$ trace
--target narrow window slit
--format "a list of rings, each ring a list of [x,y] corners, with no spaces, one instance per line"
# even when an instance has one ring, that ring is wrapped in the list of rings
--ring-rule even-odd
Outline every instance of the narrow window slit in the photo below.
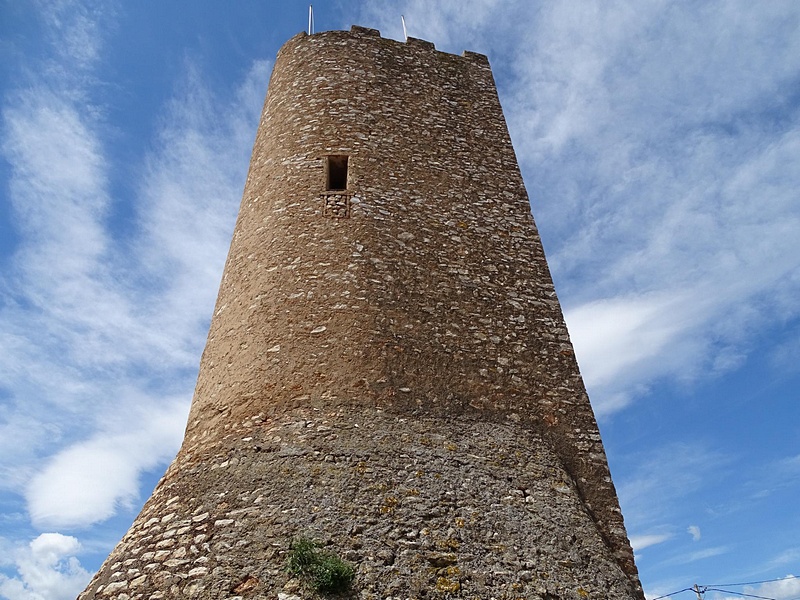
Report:
[[[348,155],[327,155],[324,160],[325,176],[325,189],[321,192],[322,204],[322,214],[327,217],[336,218],[349,218],[351,214],[351,199],[354,193],[348,190]]]
[[[334,156],[327,156],[327,167],[326,190],[333,191],[346,190],[348,177],[348,156],[344,155]]]

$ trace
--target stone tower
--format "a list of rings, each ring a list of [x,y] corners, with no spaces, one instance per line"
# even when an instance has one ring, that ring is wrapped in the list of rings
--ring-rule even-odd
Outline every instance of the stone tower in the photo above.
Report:
[[[466,51],[461,57],[436,51],[432,43],[410,38],[405,43],[384,39],[373,29],[295,35],[278,53],[256,139],[243,198],[201,366],[183,446],[137,519],[80,598],[189,598],[311,598],[315,594],[286,571],[291,541],[309,537],[351,564],[356,574],[347,597],[369,599],[475,598],[524,599],[643,598],[602,444],[564,323],[486,57]]]

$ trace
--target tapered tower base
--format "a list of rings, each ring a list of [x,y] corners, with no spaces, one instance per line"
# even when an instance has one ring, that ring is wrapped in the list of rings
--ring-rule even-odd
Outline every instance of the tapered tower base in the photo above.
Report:
[[[137,520],[83,598],[236,598],[311,598],[316,594],[286,571],[291,539],[304,536],[318,541],[356,567],[356,577],[348,597],[370,599],[405,598],[543,599],[638,598],[640,592],[622,571],[585,508],[571,478],[547,444],[537,435],[521,435],[516,424],[487,423],[468,418],[399,417],[376,409],[361,410],[356,418],[350,410],[294,409],[278,418],[259,417],[237,425],[212,448],[187,449],[174,463]]]

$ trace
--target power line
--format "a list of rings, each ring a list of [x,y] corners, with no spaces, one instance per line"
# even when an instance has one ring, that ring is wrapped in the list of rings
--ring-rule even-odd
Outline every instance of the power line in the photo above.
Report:
[[[755,598],[765,600],[777,600],[774,598],[726,590],[721,588],[763,584],[800,578],[800,576],[789,575],[787,576],[773,579],[735,583],[713,584],[705,585],[701,586],[697,585],[666,594],[652,599],[655,600],[661,600],[688,591],[704,593],[707,591],[716,591],[744,597]],[[790,600],[800,600],[800,597],[789,599]]]
[[[660,600],[664,598],[666,598],[688,591],[693,591],[693,588],[689,587],[691,588],[686,588],[657,597],[652,600]]]
[[[778,600],[774,598],[756,595],[739,592],[713,587],[706,587],[704,591],[715,591],[722,592],[728,594],[733,594],[739,596],[759,599],[764,600]]]
[[[758,584],[775,582],[780,581],[800,578],[800,576],[789,575],[787,576],[778,578],[759,581],[736,583],[708,584],[709,586],[720,587],[732,587],[748,585],[754,585]]]

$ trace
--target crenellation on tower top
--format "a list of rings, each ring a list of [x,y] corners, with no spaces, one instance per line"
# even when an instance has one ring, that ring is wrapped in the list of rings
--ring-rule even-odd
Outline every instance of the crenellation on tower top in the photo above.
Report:
[[[435,51],[436,49],[435,44],[432,42],[410,36],[406,38],[406,42],[409,46],[414,47],[420,48],[426,50]]]
[[[489,60],[487,55],[480,53],[464,50],[461,55],[463,57],[488,69],[490,69]]]
[[[351,34],[366,36],[381,37],[380,31],[376,29],[356,25],[352,25],[350,31]]]

